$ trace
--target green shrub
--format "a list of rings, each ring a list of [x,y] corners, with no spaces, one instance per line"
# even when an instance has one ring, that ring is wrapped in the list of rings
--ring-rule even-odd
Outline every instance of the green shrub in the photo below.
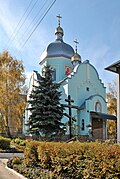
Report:
[[[53,173],[56,177],[60,176],[66,178],[66,177],[71,178],[102,178],[108,177],[108,178],[115,176],[115,177],[120,174],[120,146],[107,146],[103,144],[99,143],[82,143],[76,142],[74,143],[67,143],[69,144],[63,143],[41,143],[38,147],[38,158],[41,164],[44,168],[51,169]]]
[[[2,137],[0,135],[0,149],[5,150],[10,149],[10,145],[11,139]]]
[[[15,138],[17,139],[14,139],[14,143],[19,144],[20,144],[24,141],[23,140],[19,138]]]
[[[20,158],[16,156],[12,158],[12,162],[13,166],[15,164],[21,164],[22,162]]]
[[[26,147],[24,151],[24,164],[29,165],[36,165],[38,161],[38,157],[37,148],[39,142],[35,141],[30,141],[26,143]]]
[[[14,165],[13,168],[14,170],[20,173],[29,179],[53,179],[53,177],[51,177],[51,172],[47,170],[42,169],[38,167],[35,167],[37,166],[30,168],[32,167],[27,166],[24,164],[17,164],[19,165]]]
[[[19,138],[15,138],[17,139],[12,139],[11,142],[11,146],[14,147],[19,151],[24,151],[25,146],[26,144],[26,140],[21,139]]]
[[[65,178],[76,179],[89,179],[100,178],[115,179],[120,178],[120,146],[118,145],[110,145],[102,144],[97,142],[93,143],[83,143],[77,142],[71,143],[49,142],[45,142],[29,141],[31,142],[27,142],[27,143],[24,154],[24,160],[23,164],[28,168],[32,167],[34,171],[33,166],[37,167],[36,168],[36,172],[43,170],[48,172],[53,179],[60,178],[67,179]]]

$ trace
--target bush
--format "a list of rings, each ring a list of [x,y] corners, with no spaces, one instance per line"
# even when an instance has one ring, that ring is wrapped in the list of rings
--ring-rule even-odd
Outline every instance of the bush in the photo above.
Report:
[[[26,140],[23,140],[19,138],[15,138],[17,139],[12,139],[11,142],[11,146],[14,147],[19,151],[24,151],[25,146],[26,144]]]
[[[13,169],[23,175],[29,179],[52,179],[51,176],[51,172],[47,170],[44,170],[38,167],[32,167],[32,168],[28,166],[26,166],[26,165],[22,163],[22,164],[15,165],[14,164]]]
[[[24,164],[28,166],[36,165],[38,161],[38,158],[37,147],[39,143],[40,142],[34,141],[30,141],[26,143],[26,147],[24,151]]]
[[[38,158],[42,167],[46,169],[48,169],[52,170],[54,176],[58,177],[60,176],[64,178],[94,178],[106,178],[115,177],[120,175],[120,146],[109,146],[99,143],[82,143],[76,142],[74,143],[67,143],[69,144],[63,143],[41,143],[38,147]]]
[[[15,164],[21,164],[22,162],[20,158],[16,156],[12,158],[12,162],[13,166]]]
[[[0,149],[5,150],[10,149],[10,145],[11,139],[2,137],[0,135]]]
[[[12,167],[16,164],[19,165],[17,164],[22,164],[22,160],[18,157],[16,156],[8,160],[7,165],[9,168],[14,168]]]
[[[71,143],[49,142],[43,142],[31,141],[27,143],[26,148],[24,153],[25,159],[24,157],[22,166],[23,165],[27,166],[27,167],[30,173],[30,167],[33,175],[33,169],[35,172],[47,171],[48,177],[48,178],[52,177],[50,178],[57,179],[55,178],[66,179],[68,178],[73,179],[81,179],[104,178],[111,179],[116,178],[114,179],[120,178],[120,146],[118,145],[110,145],[102,144],[97,142],[93,143],[83,143],[77,142]],[[32,178],[37,178],[38,173],[34,175],[36,175],[37,176]],[[26,176],[29,178],[31,177]]]

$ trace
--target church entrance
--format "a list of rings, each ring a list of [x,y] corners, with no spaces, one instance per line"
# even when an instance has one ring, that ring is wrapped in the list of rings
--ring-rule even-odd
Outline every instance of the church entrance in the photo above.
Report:
[[[115,122],[117,118],[116,117],[116,116],[108,114],[97,112],[91,111],[90,114],[91,114],[92,134],[93,139],[95,140],[99,139],[97,140],[105,140],[107,137],[107,123],[106,125],[107,119],[115,120]]]
[[[103,140],[103,119],[97,118],[92,118],[92,138],[95,140],[99,139],[97,140]]]

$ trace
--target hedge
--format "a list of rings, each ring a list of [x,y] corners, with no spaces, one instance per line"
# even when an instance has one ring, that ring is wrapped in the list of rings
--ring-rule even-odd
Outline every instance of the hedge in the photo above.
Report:
[[[96,142],[94,143],[82,143],[78,142],[70,143],[48,142],[29,142],[26,146],[26,147],[24,154],[25,156],[24,160],[24,164],[27,166],[34,166],[32,165],[38,166],[38,165],[43,169],[50,171],[51,171],[51,177],[54,178],[68,178],[75,179],[100,178],[114,179],[120,178],[120,146],[118,145],[108,145]]]
[[[0,149],[5,150],[10,149],[10,145],[11,139],[2,137],[0,135]]]
[[[11,142],[11,146],[15,148],[16,148],[16,150],[21,152],[24,151],[24,150],[27,140],[22,139],[18,138],[14,138],[16,139],[12,139]]]

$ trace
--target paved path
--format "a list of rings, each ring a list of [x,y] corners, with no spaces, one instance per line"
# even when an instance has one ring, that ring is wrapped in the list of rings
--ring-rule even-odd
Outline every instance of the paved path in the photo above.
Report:
[[[17,156],[14,154],[6,154],[8,153],[4,154],[0,153],[0,179],[26,179],[26,178],[19,174],[10,169],[6,168],[7,160],[13,156]],[[22,154],[17,154],[20,156],[22,156]]]
[[[12,172],[5,168],[5,164],[1,161],[0,162],[0,179],[21,179],[16,175],[12,173]]]
[[[23,153],[0,153],[0,159],[3,159],[1,158],[5,159],[9,159],[15,156],[17,156],[21,158],[23,158]]]

